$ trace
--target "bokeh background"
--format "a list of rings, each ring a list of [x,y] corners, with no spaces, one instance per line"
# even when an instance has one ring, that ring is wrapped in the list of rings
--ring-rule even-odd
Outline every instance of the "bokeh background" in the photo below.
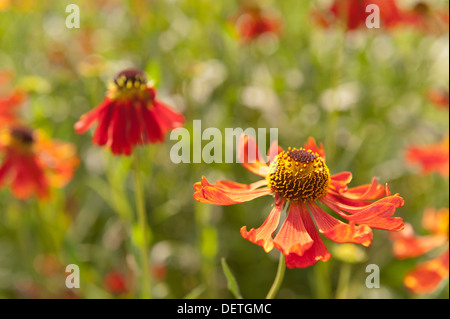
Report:
[[[139,296],[139,251],[135,246],[141,239],[136,220],[130,158],[115,156],[91,143],[92,134],[76,135],[72,127],[80,116],[100,103],[104,98],[108,82],[122,69],[132,67],[144,70],[154,81],[160,99],[186,115],[185,127],[192,133],[192,120],[202,119],[202,128],[278,128],[279,145],[301,147],[310,135],[324,144],[331,174],[351,170],[353,177],[352,186],[369,183],[374,175],[405,199],[405,205],[395,213],[412,224],[418,234],[425,234],[420,223],[425,207],[449,207],[449,178],[435,173],[424,175],[418,166],[407,165],[404,155],[408,146],[434,144],[449,135],[448,107],[438,108],[425,97],[428,89],[438,87],[448,88],[449,29],[433,32],[411,26],[391,30],[363,28],[349,32],[340,24],[326,28],[316,21],[314,11],[326,10],[331,1],[293,0],[259,2],[260,6],[279,15],[282,27],[280,33],[263,35],[245,44],[240,37],[235,22],[240,9],[250,1],[165,0],[145,1],[26,1],[2,0],[0,4],[0,69],[14,73],[14,85],[28,92],[21,113],[31,126],[42,129],[51,137],[75,144],[81,161],[74,178],[64,189],[52,189],[51,200],[43,202],[34,198],[23,201],[14,198],[6,185],[0,191],[0,298],[134,298]],[[148,219],[151,229],[150,256],[154,298],[232,298],[221,264],[223,257],[235,276],[243,298],[264,298],[275,276],[278,257],[277,251],[268,253],[239,236],[240,226],[259,227],[269,212],[273,201],[269,196],[239,205],[223,207],[200,204],[192,198],[194,184],[204,175],[211,181],[221,178],[249,184],[259,179],[238,164],[171,163],[169,155],[174,142],[167,137],[165,143],[140,148]],[[375,230],[372,247],[342,252],[341,246],[323,238],[333,256],[332,260],[304,269],[287,270],[278,298],[449,298],[448,279],[432,294],[418,297],[404,288],[402,280],[404,274],[429,255],[400,261],[392,255],[392,243],[387,232]],[[65,288],[65,266],[76,263],[80,268],[81,289]],[[380,266],[380,289],[368,289],[365,285],[367,264]],[[66,28],[66,6],[73,3],[80,7],[80,28]],[[448,11],[448,1],[424,1],[434,10]],[[397,1],[400,7],[410,8],[416,1]]]

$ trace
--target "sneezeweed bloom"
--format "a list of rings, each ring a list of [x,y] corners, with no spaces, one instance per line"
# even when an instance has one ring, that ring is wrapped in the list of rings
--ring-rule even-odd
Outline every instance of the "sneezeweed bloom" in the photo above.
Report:
[[[129,292],[129,286],[125,277],[121,272],[115,271],[111,271],[106,274],[103,280],[103,285],[106,290],[111,293],[115,295],[121,295],[125,294]]]
[[[441,176],[445,177],[449,175],[449,141],[448,136],[441,141],[437,143],[428,145],[420,146],[409,146],[406,151],[406,160],[407,164],[412,165],[419,165],[421,169],[421,173],[425,175],[435,172],[439,173]]]
[[[84,133],[97,122],[97,126],[93,138],[93,143],[102,146],[107,145],[115,155],[130,155],[135,146],[150,143],[163,142],[166,134],[170,130],[181,126],[184,122],[184,116],[174,111],[168,106],[156,99],[156,92],[151,83],[147,81],[145,73],[136,69],[126,69],[118,74],[110,86],[106,96],[101,104],[81,117],[74,127],[78,134]]]
[[[343,24],[348,31],[359,29],[367,29],[366,21],[371,12],[366,12],[367,6],[373,4],[379,6],[380,22],[380,27],[383,29],[390,29],[400,23],[402,19],[401,12],[397,5],[395,0],[335,0],[327,10],[323,11],[313,11],[314,18],[321,26],[328,27],[339,24]]]
[[[322,144],[318,146],[313,138],[309,138],[303,148],[290,148],[286,151],[279,150],[278,155],[270,150],[269,165],[264,162],[254,139],[246,136],[241,138],[239,145],[239,153],[243,167],[264,178],[249,185],[228,181],[218,181],[214,184],[210,184],[205,177],[194,185],[195,192],[194,198],[200,202],[219,205],[231,205],[249,201],[267,195],[274,195],[274,207],[260,228],[247,230],[246,225],[241,228],[242,237],[264,248],[267,253],[275,247],[283,253],[288,268],[303,268],[313,265],[318,261],[328,261],[331,257],[318,232],[337,243],[354,243],[369,247],[372,242],[372,228],[396,231],[402,230],[404,225],[401,218],[392,216],[397,208],[405,204],[399,194],[391,195],[388,187],[382,187],[374,177],[371,184],[348,188],[353,175],[349,172],[343,172],[332,176],[325,162],[325,153]],[[272,237],[279,224],[281,212],[285,204],[289,204],[287,216],[276,236]],[[318,205],[324,205],[349,222],[348,224],[330,215]]]
[[[425,32],[428,34],[435,34],[440,35],[448,32],[449,20],[448,6],[443,10],[438,7],[433,7],[423,1],[419,1],[409,10],[402,12],[402,24],[411,26],[417,30],[421,32]]]
[[[430,252],[437,250],[438,255],[420,264],[406,274],[403,281],[406,287],[412,292],[416,294],[426,294],[434,292],[449,275],[449,243],[448,239],[449,221],[449,212],[448,208],[442,208],[438,210],[431,208],[427,208],[424,213],[422,220],[422,225],[429,233],[428,235],[420,236],[415,235],[413,227],[407,223],[404,230],[400,232],[391,234],[391,238],[393,242],[393,255],[399,259],[413,258],[425,255]]]
[[[239,39],[244,43],[248,43],[256,39],[263,34],[269,33],[278,36],[282,33],[282,24],[280,16],[275,11],[263,9],[257,6],[244,6],[233,20],[235,21],[235,26]]]
[[[34,131],[28,128],[20,126],[14,126],[0,131],[0,154],[1,158],[0,171],[0,187],[8,184],[14,196],[20,199],[25,199],[35,195],[40,199],[48,198],[50,194],[50,187],[55,187],[59,188],[63,187],[72,179],[75,170],[79,163],[74,145],[56,140],[52,140],[41,131]]]
[[[429,101],[439,108],[449,110],[449,92],[448,88],[431,88],[427,90],[426,95],[427,100]]]

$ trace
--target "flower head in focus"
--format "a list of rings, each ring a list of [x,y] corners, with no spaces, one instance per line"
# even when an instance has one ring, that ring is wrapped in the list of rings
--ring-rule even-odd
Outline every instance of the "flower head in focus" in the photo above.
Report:
[[[406,151],[406,162],[410,165],[419,165],[421,168],[421,173],[425,175],[435,172],[438,172],[441,176],[445,177],[449,175],[449,141],[448,136],[441,141],[430,145],[418,146],[413,145],[408,147]]]
[[[352,178],[352,174],[346,171],[332,176],[325,162],[325,153],[322,145],[318,146],[313,138],[309,138],[303,148],[290,148],[286,151],[278,149],[274,143],[269,150],[269,165],[265,163],[254,139],[244,135],[239,142],[239,154],[243,167],[264,178],[249,185],[228,181],[218,181],[214,184],[210,184],[205,177],[194,185],[194,198],[200,202],[218,205],[231,205],[249,201],[267,195],[274,195],[274,207],[260,228],[247,230],[246,225],[241,228],[242,237],[264,248],[267,253],[275,247],[283,253],[288,268],[303,268],[313,265],[318,261],[328,261],[331,257],[318,232],[337,243],[354,243],[370,247],[372,240],[372,228],[396,231],[403,229],[404,225],[401,218],[392,216],[397,208],[405,203],[398,194],[391,195],[388,187],[383,187],[373,178],[372,183],[352,188],[347,187]],[[275,237],[272,237],[280,222],[281,212],[284,205],[289,206],[287,216]],[[323,205],[329,208],[341,218],[335,218],[323,209]],[[348,220],[348,224],[340,220]]]
[[[41,199],[50,197],[49,191],[50,187],[63,187],[73,178],[74,172],[79,163],[74,145],[56,140],[52,140],[41,131],[34,131],[26,127],[20,126],[13,126],[0,130],[0,187],[8,183],[14,196],[20,199],[25,199],[33,195],[37,195]]]
[[[179,127],[184,123],[184,117],[156,99],[156,92],[152,85],[148,82],[145,73],[136,69],[126,69],[117,75],[108,90],[107,95],[101,104],[81,117],[79,121],[74,124],[75,131],[79,134],[85,133],[88,129],[96,123],[98,124],[94,133],[93,142],[100,146],[107,145],[115,155],[123,154],[130,155],[135,146],[150,143],[162,142],[169,130]]]
[[[406,287],[412,292],[416,294],[425,294],[434,292],[449,275],[449,243],[448,239],[449,223],[449,212],[448,208],[442,208],[438,210],[431,208],[427,208],[424,213],[422,220],[422,226],[431,234],[422,236],[415,235],[413,228],[408,222],[403,231],[390,235],[393,242],[393,255],[399,259],[404,259],[422,256],[432,251],[438,251],[438,255],[420,264],[406,274],[403,281]]]

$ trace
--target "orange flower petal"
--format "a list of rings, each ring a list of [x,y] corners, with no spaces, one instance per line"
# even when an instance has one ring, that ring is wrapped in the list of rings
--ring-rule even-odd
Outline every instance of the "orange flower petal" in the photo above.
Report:
[[[393,241],[393,253],[396,258],[402,259],[415,257],[420,256],[439,246],[443,245],[448,240],[447,236],[441,235],[416,236],[412,227],[409,223],[405,223],[405,228],[401,232],[393,233],[389,236]]]
[[[264,179],[251,184],[244,184],[231,181],[222,180],[216,181],[216,186],[221,188],[223,189],[227,189],[237,191],[253,190],[262,186],[266,186],[268,183],[266,179]]]
[[[404,277],[404,283],[407,288],[411,291],[416,294],[424,294],[431,293],[436,290],[444,279],[448,278],[449,274],[449,251],[447,250],[444,254],[438,257],[428,261],[420,265],[410,272]]]
[[[343,190],[338,191],[339,195],[347,199],[360,200],[372,200],[380,198],[386,195],[386,190],[384,186],[378,184],[377,180],[374,176],[370,184],[363,185]]]
[[[238,148],[238,157],[240,162],[246,169],[255,174],[263,177],[267,175],[269,167],[265,162],[260,152],[257,144],[254,138],[243,134],[240,138]]]
[[[325,152],[322,143],[318,144],[320,145],[318,147],[315,140],[313,137],[308,137],[308,139],[306,143],[305,142],[304,147],[306,150],[310,150],[319,154],[319,156],[323,158],[325,161]]]
[[[278,233],[274,239],[274,246],[286,256],[292,253],[301,256],[313,245],[313,240],[308,233],[303,223],[303,217],[309,214],[305,205],[291,201],[291,205],[287,217]]]
[[[422,146],[411,146],[407,149],[406,158],[407,163],[411,165],[417,164],[421,166],[421,170],[423,175],[429,174],[433,172],[437,172],[445,177],[449,175],[449,142],[448,138],[446,138],[440,142],[434,144]]]
[[[349,184],[352,179],[352,173],[350,172],[342,172],[335,175],[332,175],[331,178],[330,185],[337,191],[339,191],[341,189],[347,189],[347,185]]]
[[[306,230],[313,242],[309,249],[308,249],[301,255],[294,253],[290,253],[289,255],[285,255],[286,266],[291,269],[294,268],[303,268],[308,267],[313,265],[320,260],[324,262],[328,261],[331,257],[331,255],[326,248],[316,229],[314,223],[308,213],[305,206],[302,215],[302,219]]]
[[[194,185],[195,192],[193,196],[198,202],[220,205],[230,205],[249,201],[254,199],[260,197],[271,194],[272,191],[267,187],[262,188],[258,189],[247,189],[249,190],[237,189],[238,190],[224,188],[223,186],[210,184],[204,176],[201,181],[201,182]]]
[[[50,186],[55,187],[64,187],[73,178],[75,170],[78,166],[80,161],[74,144],[52,139],[39,130],[36,134],[36,152],[40,165],[45,168],[45,174]]]
[[[368,206],[362,208],[358,207],[352,207],[338,202],[332,195],[329,194],[319,200],[341,216],[358,224],[365,224],[370,227],[373,228],[395,231],[403,230],[404,226],[402,218],[398,217],[389,217],[394,214],[395,209],[404,205],[403,199],[399,195],[388,196],[377,201]],[[346,214],[340,210],[351,211],[351,214]]]
[[[338,243],[353,243],[360,244],[367,247],[371,245],[373,236],[372,231],[367,225],[363,225],[355,226],[354,222],[350,221],[350,224],[346,224],[336,219],[325,212],[314,202],[310,202],[308,205],[319,230],[326,237]]]
[[[274,207],[264,222],[259,228],[255,229],[253,228],[248,231],[246,230],[246,226],[243,226],[240,231],[243,238],[247,239],[247,240],[264,248],[265,251],[268,252],[272,250],[274,246],[272,236],[278,225],[279,224],[280,214],[285,201],[286,200],[279,200]]]

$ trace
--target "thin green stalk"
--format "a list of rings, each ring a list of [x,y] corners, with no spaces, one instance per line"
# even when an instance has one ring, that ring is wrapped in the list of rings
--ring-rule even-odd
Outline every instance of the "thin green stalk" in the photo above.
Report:
[[[313,272],[313,276],[311,276],[310,281],[311,286],[314,287],[315,299],[330,299],[332,296],[332,290],[330,280],[330,264],[325,262],[321,262],[316,264],[312,270]]]
[[[148,238],[149,238],[147,221],[146,214],[145,203],[143,193],[142,183],[140,175],[140,170],[138,150],[135,150],[134,155],[135,190],[136,200],[136,206],[138,214],[138,221],[142,234],[142,238],[140,247],[141,251],[141,260],[142,282],[142,288],[141,292],[143,298],[151,299],[151,283],[149,270],[149,259]]]
[[[280,252],[279,262],[275,279],[270,290],[269,291],[266,297],[266,299],[274,299],[281,286],[284,277],[285,269],[285,259],[284,255]]]
[[[338,285],[336,290],[336,294],[335,298],[338,299],[347,299],[348,297],[348,292],[349,284],[351,273],[351,264],[349,263],[342,263],[339,276]]]

